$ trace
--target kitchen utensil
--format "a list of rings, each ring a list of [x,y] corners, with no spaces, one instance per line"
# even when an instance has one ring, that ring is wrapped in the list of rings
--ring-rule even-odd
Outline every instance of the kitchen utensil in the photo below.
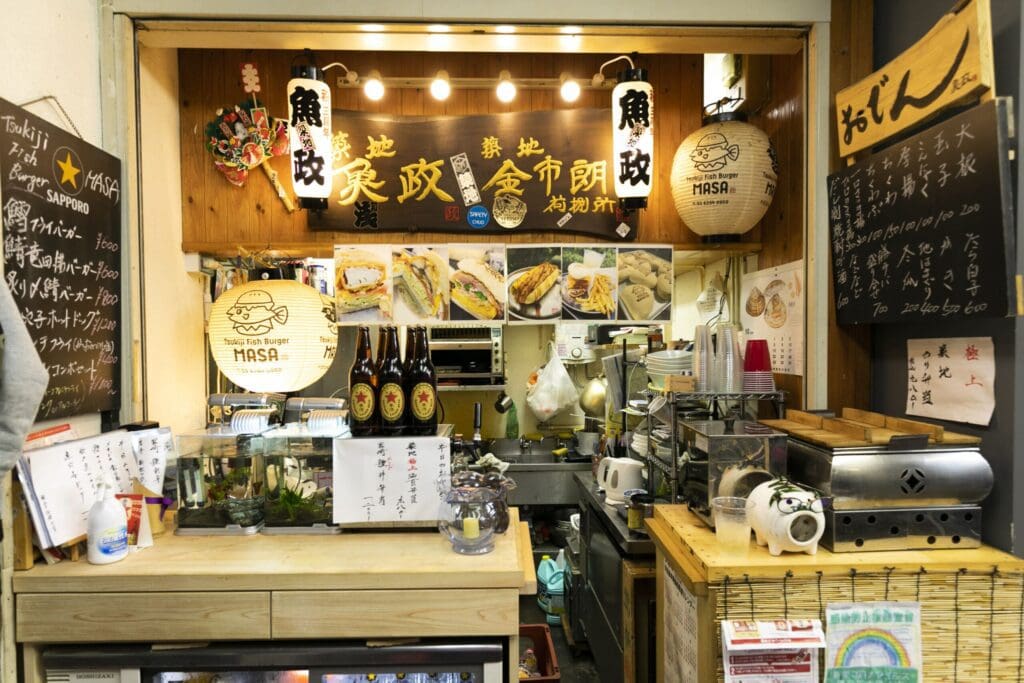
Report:
[[[597,475],[598,485],[605,489],[607,503],[620,504],[625,501],[624,492],[632,488],[642,488],[642,477],[644,465],[641,461],[630,458],[604,458],[598,466]]]
[[[605,412],[605,404],[607,393],[607,380],[603,377],[590,379],[580,393],[579,403],[586,416],[596,418],[600,418],[604,416]]]

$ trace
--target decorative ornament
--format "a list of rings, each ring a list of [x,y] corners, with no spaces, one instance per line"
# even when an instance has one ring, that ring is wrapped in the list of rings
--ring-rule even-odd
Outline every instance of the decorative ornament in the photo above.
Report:
[[[231,109],[217,109],[217,118],[206,125],[206,147],[213,157],[215,167],[234,185],[242,187],[248,178],[249,171],[257,167],[262,168],[289,212],[296,210],[293,202],[278,179],[278,175],[268,163],[270,158],[285,153],[288,148],[287,122],[269,117],[266,109],[260,105],[254,96],[253,100],[240,103]]]
[[[618,82],[612,92],[612,116],[614,187],[622,208],[627,210],[645,208],[651,190],[654,167],[654,145],[653,126],[654,120],[653,87],[647,80],[647,69],[631,68],[618,74]]]
[[[745,116],[737,111],[706,116],[704,126],[684,139],[675,155],[671,172],[671,189],[676,208],[683,222],[694,232],[705,237],[726,235],[737,236],[750,230],[766,213],[773,199],[778,179],[778,166],[774,150],[766,134],[746,121]]]
[[[825,530],[825,521],[822,501],[816,494],[799,487],[784,478],[777,478],[762,483],[752,490],[747,500],[747,514],[759,546],[768,546],[771,555],[778,556],[784,551],[803,552],[813,555],[817,550],[818,543]]]
[[[237,385],[254,392],[287,392],[301,390],[321,378],[332,364],[337,348],[335,301],[308,286],[292,280],[254,280],[226,291],[217,298],[211,309],[209,323],[209,340],[211,352],[221,372]]]

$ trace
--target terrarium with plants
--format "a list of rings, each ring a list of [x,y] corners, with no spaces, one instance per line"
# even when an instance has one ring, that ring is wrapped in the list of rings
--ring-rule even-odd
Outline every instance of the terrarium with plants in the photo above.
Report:
[[[264,467],[262,461],[262,444],[260,435],[237,434],[228,427],[213,427],[202,432],[179,436],[178,443],[177,481],[178,485],[178,533],[218,533],[222,532],[251,533],[258,531],[263,522],[265,499]]]

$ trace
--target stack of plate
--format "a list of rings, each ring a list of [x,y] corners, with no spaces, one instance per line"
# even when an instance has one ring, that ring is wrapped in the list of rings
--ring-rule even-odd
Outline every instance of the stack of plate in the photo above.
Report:
[[[648,452],[648,435],[641,433],[634,433],[631,443],[632,450],[639,454],[644,454],[645,456]]]
[[[771,371],[744,371],[742,386],[744,392],[753,393],[774,392],[776,389],[773,375]]]
[[[669,375],[678,375],[691,374],[693,367],[693,355],[691,351],[675,350],[667,350],[652,353],[647,355],[646,360],[647,372],[653,387],[659,390],[663,389],[665,377]]]

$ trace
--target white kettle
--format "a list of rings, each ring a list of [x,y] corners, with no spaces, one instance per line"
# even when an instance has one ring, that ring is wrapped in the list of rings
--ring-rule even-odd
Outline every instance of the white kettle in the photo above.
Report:
[[[618,458],[606,457],[600,461],[596,475],[598,486],[604,488],[606,495],[606,502],[612,504],[625,502],[623,493],[630,489],[643,488],[642,477],[644,466],[643,462],[627,457]]]

